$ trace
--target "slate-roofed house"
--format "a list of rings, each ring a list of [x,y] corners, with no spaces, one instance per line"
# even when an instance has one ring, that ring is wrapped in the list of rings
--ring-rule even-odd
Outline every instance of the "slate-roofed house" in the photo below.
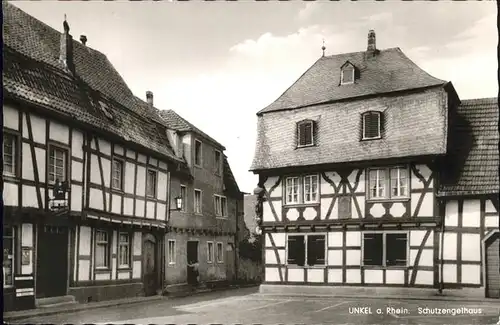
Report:
[[[191,182],[197,174],[178,151],[178,143],[170,139],[174,126],[170,126],[149,103],[135,97],[104,54],[86,46],[87,37],[80,37],[81,43],[72,39],[68,22],[64,21],[62,34],[9,3],[2,1],[4,23],[3,68],[3,233],[4,253],[3,266],[4,310],[31,308],[35,297],[37,305],[74,300],[82,302],[155,294],[175,276],[168,267],[168,237],[170,213],[175,207],[171,178],[184,179]],[[217,193],[226,198],[231,217],[236,216],[239,191],[225,156],[220,155],[220,172]],[[216,221],[220,242],[230,243],[235,234],[233,220],[225,213]],[[214,242],[214,251],[221,245]],[[225,252],[218,257],[231,255]]]
[[[476,288],[469,291],[492,297],[499,297],[500,279],[499,271],[498,158],[498,99],[460,100],[452,84],[429,75],[414,63],[398,48],[378,50],[375,45],[375,33],[370,30],[367,51],[321,57],[288,89],[272,104],[258,112],[258,138],[251,170],[259,176],[257,210],[261,211],[259,222],[265,236],[265,282],[262,291],[283,284],[338,286],[377,286],[424,287],[437,289]]]
[[[169,223],[167,261],[167,290],[177,290],[185,284],[195,284],[196,278],[189,264],[198,263],[199,282],[225,282],[235,280],[238,266],[237,249],[240,231],[239,227],[243,217],[243,194],[239,189],[224,152],[225,147],[172,110],[163,110],[158,112],[165,123],[170,140],[178,157],[185,162],[189,173],[172,173],[172,195],[183,197],[182,210],[173,212]],[[152,105],[153,94],[148,91],[147,96]]]

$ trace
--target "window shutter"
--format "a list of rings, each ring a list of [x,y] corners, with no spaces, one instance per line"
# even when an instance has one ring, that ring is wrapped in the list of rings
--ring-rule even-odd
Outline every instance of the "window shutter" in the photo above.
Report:
[[[314,121],[312,122],[313,132],[313,145],[318,145],[318,133],[319,135],[318,128],[318,121]]]
[[[325,237],[322,235],[317,236],[309,235],[307,243],[307,263],[309,266],[320,265],[325,265]]]
[[[308,122],[304,123],[304,140],[305,138],[303,145],[309,145],[312,143],[313,127],[312,123]]]
[[[304,236],[289,236],[288,239],[287,263],[295,265],[304,266],[305,260],[305,249]]]
[[[363,249],[363,261],[364,265],[374,265],[383,266],[383,234],[364,234]]]
[[[398,233],[393,234],[386,234],[386,257],[387,261],[386,262],[387,266],[393,266],[397,265],[401,266],[405,266],[407,261],[407,235],[403,233],[404,234]]]
[[[305,125],[304,123],[299,123],[297,127],[298,131],[298,145],[301,146],[305,145],[306,140]]]
[[[379,114],[380,122],[380,136],[382,137],[385,132],[385,123],[386,121],[384,112],[382,112]]]
[[[352,214],[351,209],[351,197],[349,196],[341,196],[340,198],[339,196],[338,207],[338,217],[342,219],[351,218]]]

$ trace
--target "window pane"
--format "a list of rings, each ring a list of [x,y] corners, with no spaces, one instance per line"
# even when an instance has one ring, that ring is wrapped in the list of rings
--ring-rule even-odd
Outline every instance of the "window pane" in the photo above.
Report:
[[[322,235],[309,235],[307,238],[307,263],[309,266],[318,265],[325,265],[325,237]]]
[[[351,67],[347,67],[343,69],[342,74],[342,83],[348,83],[353,81],[353,68]]]
[[[304,266],[305,262],[305,241],[304,236],[288,236],[287,260],[289,264]]]
[[[3,237],[3,274],[4,280],[3,287],[9,286],[13,285],[14,261],[14,254],[13,256],[14,248],[14,242],[12,234],[12,228],[8,227],[5,227]]]
[[[383,234],[364,234],[363,251],[363,261],[364,265],[374,265],[383,266]]]
[[[386,260],[387,266],[406,266],[407,260],[407,234],[386,234]]]

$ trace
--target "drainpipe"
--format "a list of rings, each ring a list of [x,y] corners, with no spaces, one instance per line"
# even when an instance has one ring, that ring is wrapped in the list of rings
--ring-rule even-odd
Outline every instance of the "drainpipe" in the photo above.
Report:
[[[441,224],[441,236],[440,245],[441,249],[440,256],[440,280],[438,292],[441,294],[443,293],[444,285],[444,276],[443,271],[444,267],[444,263],[443,259],[444,255],[444,244],[445,224],[445,217],[444,213],[441,213],[441,219],[442,217]],[[443,200],[439,200],[441,210],[442,209]]]

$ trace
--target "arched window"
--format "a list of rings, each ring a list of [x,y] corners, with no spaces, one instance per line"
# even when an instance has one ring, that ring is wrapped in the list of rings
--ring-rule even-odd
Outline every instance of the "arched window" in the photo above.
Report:
[[[315,144],[315,122],[311,120],[303,120],[305,121],[298,122],[297,125],[297,147],[311,146]]]
[[[381,137],[381,112],[372,111],[363,113],[362,118],[362,139],[376,139]]]

